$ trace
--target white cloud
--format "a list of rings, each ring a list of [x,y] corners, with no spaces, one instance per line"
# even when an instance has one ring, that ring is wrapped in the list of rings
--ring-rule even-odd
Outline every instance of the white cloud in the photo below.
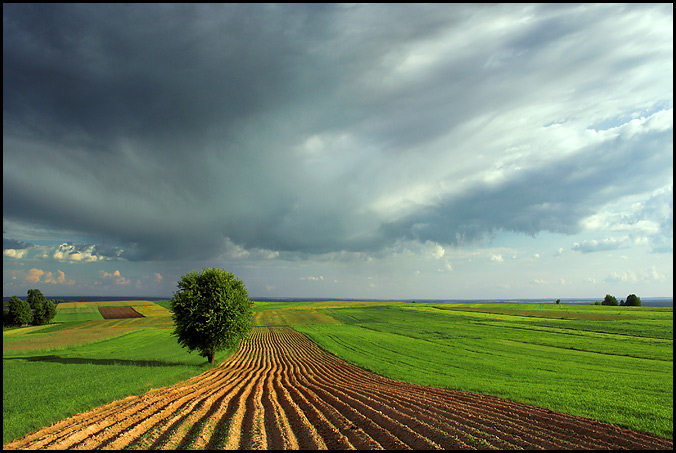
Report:
[[[494,262],[498,262],[500,263],[504,262],[502,255],[496,254],[497,255],[492,255],[490,258],[490,260]]]
[[[431,253],[434,258],[439,259],[443,257],[445,253],[445,250],[441,245],[437,244],[433,247],[433,249]]]
[[[69,243],[63,243],[55,250],[52,256],[55,260],[64,261],[89,262],[94,262],[106,259],[104,256],[99,255],[96,251],[96,245],[81,245],[77,246]]]
[[[673,108],[661,110],[647,117],[635,118],[619,126],[603,130],[588,129],[592,136],[597,136],[604,140],[614,140],[620,138],[629,139],[636,135],[652,132],[659,132],[668,130],[673,128]]]
[[[113,280],[116,284],[121,285],[127,285],[131,283],[130,279],[122,276],[119,270],[115,270],[115,271],[111,273],[104,271],[99,271],[100,275],[104,278]]]
[[[622,238],[608,238],[601,240],[586,240],[579,243],[577,242],[572,245],[572,250],[584,253],[590,253],[602,251],[616,250],[622,248],[630,246],[631,242],[630,238],[626,237]]]
[[[638,281],[638,279],[635,272],[631,271],[626,271],[624,272],[613,272],[606,277],[603,281],[609,283],[630,282],[634,283]]]
[[[39,282],[41,277],[44,273],[44,271],[40,269],[35,268],[31,268],[28,272],[28,274],[25,279],[27,281],[33,283],[37,283]]]
[[[31,268],[25,278],[26,281],[32,283],[40,283],[57,285],[74,285],[75,281],[71,279],[66,279],[65,273],[59,269],[54,273],[40,269],[35,268]]]
[[[5,249],[3,252],[4,255],[10,257],[14,258],[19,259],[23,258],[26,254],[28,250],[26,249],[18,249],[20,250],[14,249]]]

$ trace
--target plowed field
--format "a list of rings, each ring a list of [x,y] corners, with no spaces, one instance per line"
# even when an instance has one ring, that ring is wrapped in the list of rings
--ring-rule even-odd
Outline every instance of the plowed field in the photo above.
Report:
[[[72,417],[5,445],[5,449],[129,448],[200,449],[477,449],[673,449],[673,440],[628,430],[612,425],[493,397],[404,383],[380,377],[348,364],[325,352],[298,332],[286,327],[256,328],[235,354],[221,365],[184,382],[120,400]]]
[[[142,318],[143,316],[131,307],[127,306],[114,306],[110,307],[104,306],[99,306],[98,309],[104,319],[115,319],[138,318]]]

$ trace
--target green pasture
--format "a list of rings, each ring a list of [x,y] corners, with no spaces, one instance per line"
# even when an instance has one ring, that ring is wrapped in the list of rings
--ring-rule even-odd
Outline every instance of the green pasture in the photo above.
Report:
[[[225,351],[217,354],[215,364],[210,366],[204,358],[179,346],[172,335],[170,312],[160,305],[154,310],[146,304],[140,304],[156,314],[152,317],[114,320],[92,319],[81,321],[60,322],[45,326],[28,327],[3,331],[3,445],[36,429],[111,401],[184,380],[220,363],[234,351]],[[165,317],[157,316],[164,310]]]
[[[555,410],[608,422],[673,438],[673,308],[658,308],[581,306],[482,304],[470,305],[392,304],[388,306],[330,308],[321,311],[342,324],[306,324],[293,326],[324,349],[356,365],[382,375],[409,382],[494,395]]]

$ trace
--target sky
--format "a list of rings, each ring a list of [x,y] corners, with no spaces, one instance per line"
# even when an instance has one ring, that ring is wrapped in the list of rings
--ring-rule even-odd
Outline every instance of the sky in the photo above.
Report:
[[[252,297],[416,299],[596,298],[673,296],[673,4],[355,4],[246,5],[3,4],[3,296],[25,296],[28,289],[38,288],[47,296],[113,296],[172,297],[183,274],[209,267],[223,268],[243,281]]]

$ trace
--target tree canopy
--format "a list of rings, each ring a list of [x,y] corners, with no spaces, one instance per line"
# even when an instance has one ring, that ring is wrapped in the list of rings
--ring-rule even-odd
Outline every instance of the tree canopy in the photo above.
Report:
[[[179,344],[191,351],[198,350],[201,356],[206,357],[209,363],[213,363],[215,352],[234,347],[248,334],[252,327],[253,303],[249,299],[245,285],[231,273],[219,268],[205,268],[200,272],[192,271],[183,276],[178,283],[178,289],[171,302],[172,316],[175,326],[173,334],[177,337]]]
[[[641,302],[640,297],[639,297],[634,294],[630,294],[627,298],[624,305],[627,306],[641,306]]]
[[[8,319],[8,325],[20,325],[30,324],[33,320],[33,316],[30,305],[27,301],[21,299],[16,296],[12,296],[9,302]]]

